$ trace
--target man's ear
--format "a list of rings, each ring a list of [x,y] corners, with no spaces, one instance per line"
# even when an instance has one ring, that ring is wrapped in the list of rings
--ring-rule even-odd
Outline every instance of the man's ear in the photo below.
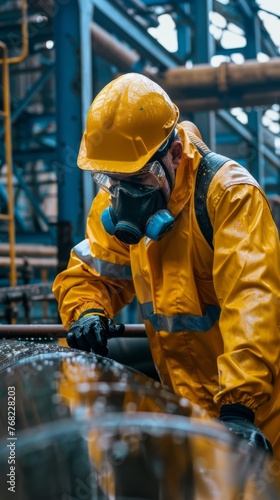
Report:
[[[172,160],[174,169],[177,169],[179,166],[182,156],[183,152],[183,148],[182,143],[180,140],[174,140],[169,150],[172,156]]]

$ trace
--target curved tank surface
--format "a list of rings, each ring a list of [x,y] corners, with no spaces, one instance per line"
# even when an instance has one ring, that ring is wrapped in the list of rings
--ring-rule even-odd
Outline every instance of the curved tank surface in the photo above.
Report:
[[[277,500],[280,496],[276,483],[275,464],[263,455],[249,448],[247,444],[231,435],[221,423],[208,418],[200,408],[177,396],[146,375],[110,359],[50,344],[13,340],[1,340],[0,347],[0,481],[1,500],[13,498],[19,500],[208,500]]]

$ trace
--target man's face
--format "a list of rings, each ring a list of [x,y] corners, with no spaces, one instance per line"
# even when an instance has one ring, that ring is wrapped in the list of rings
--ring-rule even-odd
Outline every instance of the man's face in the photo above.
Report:
[[[174,224],[174,218],[167,207],[175,182],[176,170],[179,165],[182,154],[182,143],[178,140],[173,142],[164,157],[155,156],[138,171],[132,174],[128,174],[113,172],[93,172],[93,178],[102,190],[106,191],[110,196],[109,204],[100,216],[105,231],[128,245],[137,244],[145,236],[154,241],[158,241],[171,230]],[[179,145],[176,149],[172,147],[175,143]]]
[[[149,162],[142,167],[142,169],[132,174],[102,172],[93,173],[93,178],[100,188],[108,192],[113,197],[117,197],[120,189],[135,198],[140,197],[145,193],[160,190],[168,203],[175,184],[176,170],[178,168],[182,154],[182,146],[179,140],[173,142],[165,155],[160,162],[156,160]]]
[[[166,177],[165,170],[159,161],[154,161],[148,163],[140,170],[133,174],[109,173],[103,173],[93,174],[93,178],[103,190],[107,191],[113,198],[117,197],[120,190],[128,194],[134,198],[140,197],[145,193],[150,193],[161,190],[166,198],[168,199],[168,183]]]

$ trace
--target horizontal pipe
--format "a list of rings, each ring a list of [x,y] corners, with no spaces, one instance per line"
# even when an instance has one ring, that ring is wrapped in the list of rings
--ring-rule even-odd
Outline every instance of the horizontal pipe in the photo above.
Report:
[[[22,339],[31,339],[38,340],[38,338],[65,338],[67,332],[62,325],[58,324],[36,324],[12,325],[0,325],[0,338],[11,339],[21,338]],[[126,324],[124,333],[117,337],[128,338],[146,338],[145,325],[143,324]]]
[[[47,258],[35,257],[28,257],[28,264],[32,267],[37,267],[42,268],[40,267],[46,268],[44,267],[53,268],[57,268],[58,262],[59,261],[55,258],[50,258],[52,257]],[[0,256],[0,267],[7,267],[9,266],[11,261],[10,257],[6,256]],[[16,257],[15,260],[15,265],[18,267],[23,266],[25,263],[25,257]]]
[[[197,89],[208,89],[208,91],[215,90],[222,93],[241,87],[249,86],[253,93],[254,88],[259,85],[265,87],[273,84],[277,86],[280,81],[280,57],[276,57],[264,62],[259,62],[255,60],[246,60],[243,64],[223,63],[219,67],[214,67],[209,64],[196,65],[192,68],[180,67],[170,69],[165,72],[163,81],[166,88],[186,90],[193,89],[197,92]]]
[[[33,256],[40,257],[38,256],[47,257],[57,257],[57,247],[53,245],[33,244],[15,244],[15,251],[17,256]],[[1,256],[9,255],[9,243],[1,243]]]

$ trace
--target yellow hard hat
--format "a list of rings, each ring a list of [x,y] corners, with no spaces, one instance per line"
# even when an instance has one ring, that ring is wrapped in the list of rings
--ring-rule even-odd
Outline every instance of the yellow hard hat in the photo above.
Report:
[[[167,94],[159,85],[143,75],[135,73],[129,73],[118,77],[103,88],[91,104],[87,117],[86,128],[82,139],[77,163],[81,169],[88,170],[127,173],[132,173],[141,169],[167,139],[177,124],[179,113],[177,106],[172,102]]]

